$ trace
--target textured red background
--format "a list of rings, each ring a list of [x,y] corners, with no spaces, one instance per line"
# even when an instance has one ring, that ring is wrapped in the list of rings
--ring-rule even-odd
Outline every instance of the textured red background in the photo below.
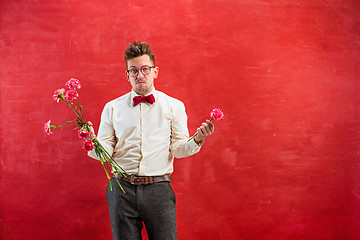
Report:
[[[129,91],[130,87],[124,76],[123,51],[131,40],[149,41],[161,71],[155,87],[181,100],[186,104],[191,134],[207,118],[212,108],[217,107],[225,111],[225,120],[216,123],[216,132],[209,138],[199,154],[185,159],[176,160],[174,188],[177,196],[178,232],[179,240],[204,239],[255,239],[259,240],[274,239],[360,239],[360,67],[360,3],[356,0],[321,0],[207,1],[159,0],[155,1],[93,0],[21,1],[1,0],[0,5],[0,53],[1,105],[0,135],[1,139],[0,172],[0,238],[21,240],[112,239],[105,195],[107,180],[99,162],[88,158],[81,148],[82,144],[70,127],[64,128],[49,137],[43,133],[43,124],[50,119],[57,125],[73,119],[73,115],[64,104],[55,104],[52,99],[53,90],[62,87],[71,76],[80,79],[83,85],[80,94],[86,117],[98,127],[101,112],[105,103]]]

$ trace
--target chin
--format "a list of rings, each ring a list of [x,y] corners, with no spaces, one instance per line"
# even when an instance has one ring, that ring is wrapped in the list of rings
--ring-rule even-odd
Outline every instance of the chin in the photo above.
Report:
[[[136,91],[137,93],[143,95],[151,91],[148,90],[150,89],[137,88]]]

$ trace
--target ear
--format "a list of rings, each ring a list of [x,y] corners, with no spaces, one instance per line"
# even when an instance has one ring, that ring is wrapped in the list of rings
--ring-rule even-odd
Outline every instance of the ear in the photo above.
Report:
[[[154,74],[155,74],[154,76],[155,80],[158,76],[159,72],[159,67],[155,67],[154,70]]]
[[[130,82],[129,75],[130,74],[126,71],[125,70],[125,74],[128,81]]]

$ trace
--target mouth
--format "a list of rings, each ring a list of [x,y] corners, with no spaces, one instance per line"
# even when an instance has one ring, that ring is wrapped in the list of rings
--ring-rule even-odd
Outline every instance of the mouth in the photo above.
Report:
[[[138,81],[137,84],[145,84],[145,82],[143,81]]]

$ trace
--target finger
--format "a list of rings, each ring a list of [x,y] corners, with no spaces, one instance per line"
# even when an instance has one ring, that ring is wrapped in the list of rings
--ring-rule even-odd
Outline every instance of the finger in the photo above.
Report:
[[[214,126],[208,119],[206,123],[207,125],[207,129],[209,134],[212,134],[214,130]]]
[[[206,137],[210,135],[211,133],[208,126],[204,126],[203,130],[203,134],[205,138]]]
[[[214,126],[211,121],[208,120],[206,121],[210,128],[211,132],[213,132],[214,128]]]
[[[198,133],[199,137],[204,138],[204,127],[202,126],[198,128]]]
[[[208,127],[210,128],[209,129],[210,133],[213,133],[214,131],[214,126],[212,125]]]
[[[204,132],[206,136],[210,135],[212,132],[210,125],[207,123],[203,123],[203,125],[205,132]]]

